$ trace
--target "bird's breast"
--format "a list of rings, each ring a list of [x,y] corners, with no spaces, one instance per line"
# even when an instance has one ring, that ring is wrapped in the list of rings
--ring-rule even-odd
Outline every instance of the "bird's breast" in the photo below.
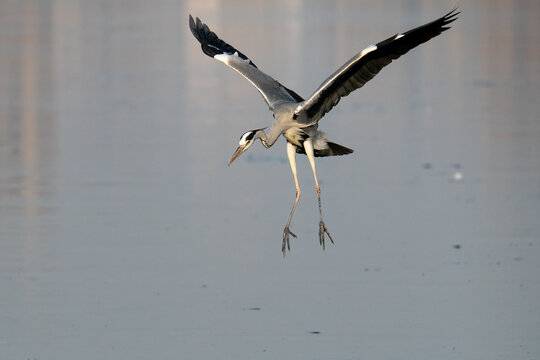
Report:
[[[298,147],[303,148],[303,142],[307,139],[309,138],[309,134],[308,134],[303,130],[299,128],[293,127],[284,131],[283,135],[289,142]]]

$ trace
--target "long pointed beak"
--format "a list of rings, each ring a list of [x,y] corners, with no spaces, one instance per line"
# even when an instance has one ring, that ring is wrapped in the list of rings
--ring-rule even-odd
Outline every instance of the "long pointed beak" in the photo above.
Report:
[[[233,161],[243,153],[246,148],[246,147],[239,146],[236,150],[229,162],[228,165],[229,167]]]

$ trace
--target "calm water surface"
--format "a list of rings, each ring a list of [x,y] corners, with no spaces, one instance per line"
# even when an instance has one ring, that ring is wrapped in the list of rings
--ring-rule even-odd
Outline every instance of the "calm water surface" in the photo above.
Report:
[[[372,82],[343,100],[320,124],[332,140],[356,150],[351,156],[317,160],[326,223],[337,243],[323,251],[318,244],[318,212],[311,171],[304,157],[299,159],[300,186],[304,192],[291,228],[298,236],[285,260],[281,255],[281,234],[295,195],[283,138],[269,151],[256,144],[230,167],[226,165],[244,131],[270,125],[272,118],[259,94],[237,74],[202,54],[187,25],[188,13],[200,17],[220,35],[247,54],[261,68],[306,97],[340,65],[365,46],[443,15],[450,8],[437,1],[176,1],[21,1],[0,1],[0,359],[8,359],[452,359],[537,359],[540,353],[540,119],[540,6],[534,1],[463,3],[463,14],[451,30],[385,68]]]

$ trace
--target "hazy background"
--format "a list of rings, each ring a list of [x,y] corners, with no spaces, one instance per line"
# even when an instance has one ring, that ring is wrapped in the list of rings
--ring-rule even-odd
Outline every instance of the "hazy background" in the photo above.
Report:
[[[188,28],[188,14],[198,16],[223,38],[246,54],[262,69],[306,98],[331,73],[364,47],[444,15],[455,4],[450,1],[124,1],[5,1],[0,1],[0,359],[537,359],[540,354],[540,4],[536,1],[461,1],[462,14],[453,28],[385,68],[374,80],[345,99],[319,123],[331,140],[356,150],[351,156],[316,160],[326,223],[336,243],[323,252],[318,243],[318,212],[311,170],[304,156],[298,159],[302,197],[290,229],[298,235],[287,258],[280,256],[282,231],[294,199],[294,185],[282,138],[269,151],[257,143],[230,167],[226,165],[244,131],[271,125],[272,118],[259,94],[238,74],[203,54]]]

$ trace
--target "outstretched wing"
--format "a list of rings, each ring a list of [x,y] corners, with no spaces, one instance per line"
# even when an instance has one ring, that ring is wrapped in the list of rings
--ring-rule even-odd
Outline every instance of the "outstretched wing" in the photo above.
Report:
[[[301,102],[305,100],[293,91],[283,86],[277,81],[257,68],[253,62],[245,55],[218,37],[215,33],[211,31],[207,25],[201,22],[199,18],[194,19],[190,14],[189,19],[190,29],[195,37],[201,44],[202,49],[205,54],[218,60],[224,63],[235,70],[242,75],[254,85],[268,104],[272,111],[280,104],[294,102]]]
[[[455,21],[460,12],[455,8],[444,16],[427,24],[408,31],[402,34],[397,34],[375,45],[370,45],[352,58],[321,84],[312,96],[302,104],[299,105],[295,111],[296,115],[306,111],[309,122],[316,122],[334,107],[342,97],[361,87],[370,80],[384,67],[410,50],[438,35],[449,28],[448,24]]]

